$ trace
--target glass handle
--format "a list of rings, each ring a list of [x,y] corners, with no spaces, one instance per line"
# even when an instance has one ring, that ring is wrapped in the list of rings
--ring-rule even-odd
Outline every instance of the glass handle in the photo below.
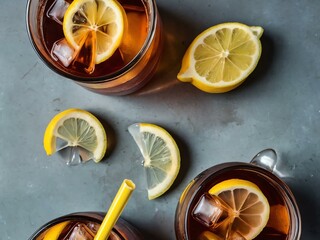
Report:
[[[277,154],[275,150],[270,148],[261,151],[253,157],[253,158],[250,162],[250,163],[261,167],[271,172],[274,172],[277,162]]]

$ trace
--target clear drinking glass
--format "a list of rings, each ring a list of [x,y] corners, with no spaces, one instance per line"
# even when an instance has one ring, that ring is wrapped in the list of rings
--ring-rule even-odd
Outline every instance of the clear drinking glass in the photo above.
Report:
[[[82,240],[93,239],[91,234],[95,232],[103,220],[105,214],[98,212],[81,212],[77,213],[74,213],[57,218],[47,223],[38,229],[28,240],[41,240],[45,238],[46,234],[56,225],[64,222],[68,222],[68,224],[62,232],[59,239],[66,239],[61,236],[65,236],[70,235],[71,239],[76,240],[80,239]],[[142,235],[138,231],[138,230],[129,223],[123,219],[119,218],[110,235],[109,240],[138,240],[143,239]],[[82,225],[86,226],[83,228],[88,230],[90,233],[88,238],[82,237],[78,238],[74,235],[77,235],[77,230],[79,230],[75,228]],[[75,227],[69,227],[74,224],[78,225]],[[48,234],[46,238],[48,240]]]
[[[123,95],[131,93],[141,88],[151,79],[155,72],[161,56],[163,42],[161,21],[155,0],[119,0],[126,11],[136,11],[137,14],[142,11],[129,3],[134,2],[138,2],[144,6],[143,10],[146,15],[146,32],[146,40],[141,44],[141,48],[138,52],[129,62],[125,63],[123,67],[112,72],[93,75],[87,74],[78,74],[78,72],[64,66],[52,57],[51,49],[48,48],[47,43],[44,38],[44,29],[51,27],[43,22],[43,18],[48,16],[47,12],[48,8],[47,3],[53,0],[28,0],[26,14],[27,29],[30,40],[35,50],[39,56],[48,67],[60,75],[70,79],[82,86],[92,91],[103,94]],[[138,37],[131,37],[129,41],[129,46],[133,47],[137,46]],[[136,24],[130,25],[131,20],[128,16],[128,28]],[[70,3],[73,0],[65,0]],[[113,67],[111,62],[109,67]],[[131,18],[136,20],[136,17]]]
[[[255,156],[250,163],[235,162],[221,163],[206,170],[201,173],[191,181],[182,194],[177,206],[175,220],[175,229],[177,240],[196,240],[201,233],[209,229],[198,222],[192,217],[192,212],[202,196],[210,190],[215,185],[227,179],[237,178],[247,180],[256,184],[261,190],[269,201],[271,211],[269,220],[266,227],[255,239],[267,240],[296,240],[300,239],[301,231],[301,219],[299,209],[293,194],[285,182],[275,175],[277,164],[277,157],[275,151],[271,149],[266,149]],[[281,225],[286,224],[286,231]],[[271,220],[271,214],[275,215]]]

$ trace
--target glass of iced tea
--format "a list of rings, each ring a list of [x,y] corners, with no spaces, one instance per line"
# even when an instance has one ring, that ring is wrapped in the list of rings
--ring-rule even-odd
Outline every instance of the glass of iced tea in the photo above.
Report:
[[[104,215],[103,213],[95,212],[82,212],[78,213],[75,213],[63,216],[53,220],[47,223],[38,229],[28,240],[52,240],[56,239],[71,240],[93,240],[102,221],[103,221]],[[143,239],[141,235],[138,230],[129,223],[123,219],[119,218],[110,235],[108,239],[111,240],[138,240]]]
[[[95,92],[105,94],[123,95],[131,93],[139,89],[149,81],[155,72],[162,52],[162,27],[155,0],[111,0],[121,5],[125,16],[124,27],[121,43],[107,59],[102,61],[97,56],[108,48],[107,40],[117,29],[113,23],[108,23],[108,17],[115,13],[106,13],[102,21],[99,15],[103,11],[109,11],[108,7],[104,7],[106,0],[90,0],[84,1],[74,0],[28,0],[26,16],[28,34],[32,44],[37,53],[47,66],[60,75],[73,80],[80,85]],[[70,37],[66,36],[64,18],[68,9],[74,1],[80,6],[71,21],[74,25],[71,30],[76,41],[70,41]],[[87,12],[86,5],[93,3],[97,13],[96,22],[92,23],[92,14]],[[85,37],[78,38],[83,33]],[[91,5],[88,11],[92,11]]]
[[[201,173],[193,180],[189,184],[182,194],[177,207],[175,221],[175,229],[177,240],[249,240],[254,239],[267,240],[295,240],[300,239],[301,231],[301,220],[299,210],[295,199],[289,187],[276,175],[277,163],[275,150],[270,149],[266,149],[255,156],[250,163],[234,162],[230,162],[217,165],[210,168]]]

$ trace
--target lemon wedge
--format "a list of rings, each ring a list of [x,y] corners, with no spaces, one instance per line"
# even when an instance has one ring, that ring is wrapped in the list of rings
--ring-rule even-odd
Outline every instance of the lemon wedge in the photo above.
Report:
[[[64,229],[69,223],[69,221],[64,221],[66,222],[62,222],[55,225],[48,230],[45,235],[43,239],[44,240],[58,240],[60,235]]]
[[[91,160],[91,159],[97,162],[101,161],[105,154],[107,147],[107,139],[105,130],[99,120],[93,115],[85,110],[77,109],[68,109],[59,113],[51,120],[46,129],[44,136],[44,148],[47,154],[50,155],[61,149],[68,147],[79,147],[85,154],[82,155],[84,161]]]
[[[260,58],[262,49],[260,39],[263,32],[263,28],[256,26],[252,27],[239,23],[223,23],[209,28],[197,36],[190,45],[185,54],[182,61],[182,66],[177,76],[178,79],[183,82],[189,82],[201,90],[210,93],[221,93],[229,91],[240,85],[249,75],[255,68]]]
[[[89,35],[91,39],[90,42],[92,46],[90,48],[95,56],[95,63],[98,64],[110,58],[120,45],[122,40],[124,31],[127,24],[126,21],[126,14],[122,6],[115,0],[74,0],[67,9],[64,16],[63,25],[63,29],[64,35],[69,44],[76,50],[80,49]]]
[[[232,234],[237,237],[241,236],[245,239],[251,240],[258,236],[267,224],[269,219],[270,211],[270,207],[267,199],[257,185],[249,181],[240,179],[230,179],[221,182],[212,187],[209,191],[210,194],[218,196],[233,210],[231,214],[229,213],[228,219],[230,224],[232,224],[231,228],[233,232]]]
[[[274,229],[277,231],[286,235],[288,235],[290,230],[290,218],[289,213],[287,207],[283,205],[278,204],[270,207],[270,216],[269,220],[267,224],[267,227]]]
[[[147,123],[137,123],[129,126],[128,130],[133,137],[141,152],[144,159],[143,164],[146,174],[148,197],[150,200],[158,197],[165,193],[170,188],[177,176],[180,168],[180,153],[177,144],[169,133],[164,129],[156,125]]]

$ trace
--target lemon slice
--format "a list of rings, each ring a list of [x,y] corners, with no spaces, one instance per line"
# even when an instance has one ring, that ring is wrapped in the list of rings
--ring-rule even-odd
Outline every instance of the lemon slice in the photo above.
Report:
[[[91,33],[93,34],[93,41],[95,40],[96,45],[91,48],[96,51],[95,63],[98,64],[106,60],[113,55],[113,54],[118,48],[121,43],[126,23],[126,15],[122,6],[115,0],[74,0],[67,9],[64,16],[63,25],[63,29],[64,35],[70,45],[79,50],[82,46],[86,37]]]
[[[107,148],[107,140],[106,133],[102,125],[98,119],[90,113],[86,111],[78,109],[68,109],[58,114],[51,120],[46,129],[44,136],[44,147],[47,155],[51,155],[56,152],[56,151],[66,147],[78,147],[84,151],[85,157],[84,161],[91,159],[98,163],[104,156]],[[62,145],[57,147],[57,142],[61,143]]]
[[[58,240],[60,235],[64,229],[69,223],[69,221],[64,221],[66,222],[62,222],[55,225],[48,230],[45,235],[43,239],[44,240]]]
[[[210,194],[218,196],[233,210],[231,214],[229,212],[229,218],[233,218],[230,221],[232,225],[231,228],[235,235],[239,236],[243,236],[244,238],[249,240],[253,239],[260,234],[260,233],[266,225],[268,221],[270,212],[270,207],[267,199],[257,185],[251,182],[246,180],[236,179],[230,179],[219,183],[211,188],[209,191]]]
[[[181,70],[176,77],[183,82],[189,82],[201,90],[210,93],[221,93],[229,91],[240,85],[249,75],[255,68],[259,60],[261,53],[261,45],[260,38],[263,32],[262,28],[256,26],[252,27],[239,23],[224,23],[209,28],[196,37],[187,50],[183,58]]]
[[[133,137],[139,148],[144,158],[143,165],[146,171],[146,175],[148,195],[149,200],[154,199],[160,196],[168,190],[173,183],[177,176],[180,168],[180,153],[177,144],[169,133],[164,129],[156,125],[147,123],[137,123],[129,126],[128,130]]]

